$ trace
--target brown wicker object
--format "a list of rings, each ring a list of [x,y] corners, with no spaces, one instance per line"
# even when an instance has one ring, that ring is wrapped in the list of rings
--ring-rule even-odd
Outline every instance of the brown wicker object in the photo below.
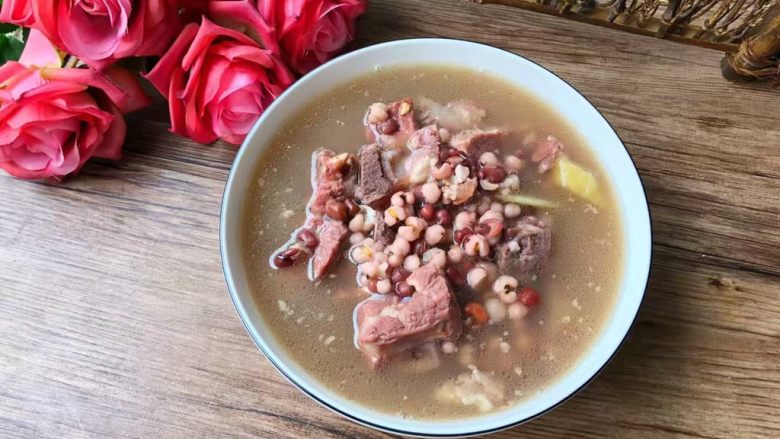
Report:
[[[780,80],[780,0],[472,0],[481,3],[502,4],[560,16],[590,23],[716,49],[724,50],[726,54],[721,66],[724,77],[732,81],[746,81],[756,79],[769,79]]]

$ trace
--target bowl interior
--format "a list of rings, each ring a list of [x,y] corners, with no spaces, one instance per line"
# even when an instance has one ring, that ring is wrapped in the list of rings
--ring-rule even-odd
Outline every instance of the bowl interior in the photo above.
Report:
[[[228,179],[221,212],[220,241],[224,274],[237,310],[249,333],[271,362],[300,389],[328,407],[360,423],[391,432],[412,435],[441,436],[481,434],[513,425],[544,413],[572,395],[596,375],[616,351],[634,320],[645,290],[650,263],[651,235],[648,209],[641,182],[630,157],[617,135],[600,113],[578,92],[558,77],[534,63],[507,51],[465,41],[434,39],[419,39],[392,42],[366,48],[341,57],[319,68],[299,81],[279,98],[263,115],[248,136],[237,156]],[[335,394],[300,369],[276,343],[254,305],[241,258],[240,233],[244,202],[255,168],[277,131],[318,93],[378,68],[387,66],[431,63],[446,64],[473,69],[476,82],[481,72],[487,72],[529,91],[554,108],[582,134],[598,158],[616,191],[624,229],[625,258],[620,289],[610,317],[592,346],[575,367],[549,389],[507,410],[471,419],[438,421],[417,421],[366,409]]]

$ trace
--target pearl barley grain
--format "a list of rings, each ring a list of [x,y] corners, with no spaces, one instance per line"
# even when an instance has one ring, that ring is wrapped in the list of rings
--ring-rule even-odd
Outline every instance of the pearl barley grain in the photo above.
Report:
[[[490,322],[494,323],[503,321],[506,317],[506,308],[504,304],[496,298],[490,298],[485,301],[485,308],[490,318]]]
[[[433,182],[423,184],[421,191],[426,203],[431,204],[436,204],[439,200],[441,196],[441,191],[437,183]]]
[[[508,306],[507,310],[509,318],[514,320],[518,320],[523,318],[527,314],[529,310],[526,306],[519,302],[515,302]]]
[[[443,238],[445,233],[445,229],[440,225],[436,224],[427,228],[425,231],[425,240],[429,245],[434,246],[440,242]]]
[[[463,252],[461,247],[457,245],[452,245],[448,251],[447,256],[450,263],[455,264],[460,263],[463,258]]]
[[[448,341],[443,342],[441,346],[442,352],[446,354],[452,354],[456,352],[457,348],[455,344],[451,341],[447,340]]]
[[[421,262],[419,256],[415,254],[414,254],[407,256],[404,260],[404,268],[405,268],[411,272],[419,268],[421,264]]]
[[[350,236],[349,241],[351,245],[356,245],[362,242],[365,238],[365,236],[361,233],[352,233]]]
[[[467,255],[472,256],[487,257],[490,251],[490,246],[488,241],[486,237],[478,234],[471,234],[466,240],[464,246],[464,250]]]
[[[467,276],[467,281],[470,287],[476,290],[481,289],[486,283],[487,277],[487,273],[485,269],[481,267],[477,267],[470,270]]]
[[[491,152],[485,152],[480,155],[479,160],[480,164],[484,166],[495,166],[499,165],[499,160],[495,153]]]
[[[392,287],[391,281],[388,279],[382,279],[377,282],[377,292],[381,294],[387,294],[391,291]]]
[[[504,207],[504,216],[507,218],[512,219],[517,217],[521,215],[522,210],[520,206],[516,204],[513,204],[509,203],[511,204],[506,204]]]
[[[523,160],[514,155],[508,155],[504,157],[504,166],[509,170],[515,172],[521,171],[524,165]]]
[[[387,111],[387,105],[383,103],[378,102],[371,105],[369,109],[367,118],[370,123],[374,124],[383,122],[388,119],[389,115]]]

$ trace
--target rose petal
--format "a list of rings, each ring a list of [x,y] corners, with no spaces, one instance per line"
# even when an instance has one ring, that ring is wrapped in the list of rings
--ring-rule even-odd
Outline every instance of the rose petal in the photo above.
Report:
[[[35,29],[31,29],[18,63],[28,67],[61,67],[63,60],[60,53],[51,41],[41,32]]]
[[[181,68],[180,64],[185,53],[198,32],[199,27],[196,23],[191,23],[185,27],[165,54],[157,63],[153,69],[144,77],[151,82],[160,93],[167,96],[169,91],[169,86],[171,82],[174,69],[178,67]]]
[[[30,171],[46,169],[51,159],[47,154],[40,152],[35,152],[31,151],[26,148],[15,148],[9,157],[19,166]]]
[[[2,8],[0,8],[0,22],[12,23],[18,26],[26,27],[30,27],[34,25],[35,19],[32,8],[32,2],[29,0],[6,0],[2,2]]]
[[[126,113],[136,111],[151,104],[152,100],[141,86],[135,75],[123,68],[117,66],[113,66],[104,72],[106,78],[119,89],[123,91],[124,98],[118,102],[114,102],[119,108],[121,112]]]
[[[120,38],[127,33],[129,16],[132,8],[128,0],[103,0],[110,13],[105,15],[93,15],[82,6],[87,2],[75,2],[71,5],[67,2],[61,2],[58,11],[59,28],[60,36],[67,50],[79,57],[92,60],[99,60],[110,56],[119,46]]]
[[[105,159],[117,160],[121,158],[122,149],[126,134],[126,124],[119,109],[109,102],[101,102],[102,106],[110,110],[113,116],[112,122],[108,130],[103,133],[102,142],[96,147],[92,156]]]
[[[281,55],[277,40],[274,36],[274,28],[267,23],[273,23],[273,21],[266,21],[258,10],[253,4],[246,0],[241,1],[212,1],[208,3],[209,10],[209,14],[219,25],[231,28],[235,28],[243,32],[247,32],[252,38],[264,48],[277,55]]]

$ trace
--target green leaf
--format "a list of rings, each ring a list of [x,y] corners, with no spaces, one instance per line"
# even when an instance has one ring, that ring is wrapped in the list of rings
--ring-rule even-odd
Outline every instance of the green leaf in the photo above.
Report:
[[[22,29],[17,27],[15,31],[0,34],[0,64],[10,60],[16,61],[19,59],[24,48],[24,38]]]
[[[0,65],[4,64],[7,60],[3,54],[7,50],[10,45],[9,40],[4,34],[0,34]]]
[[[0,33],[9,33],[14,31],[19,28],[18,27],[18,26],[8,23],[0,23]]]

